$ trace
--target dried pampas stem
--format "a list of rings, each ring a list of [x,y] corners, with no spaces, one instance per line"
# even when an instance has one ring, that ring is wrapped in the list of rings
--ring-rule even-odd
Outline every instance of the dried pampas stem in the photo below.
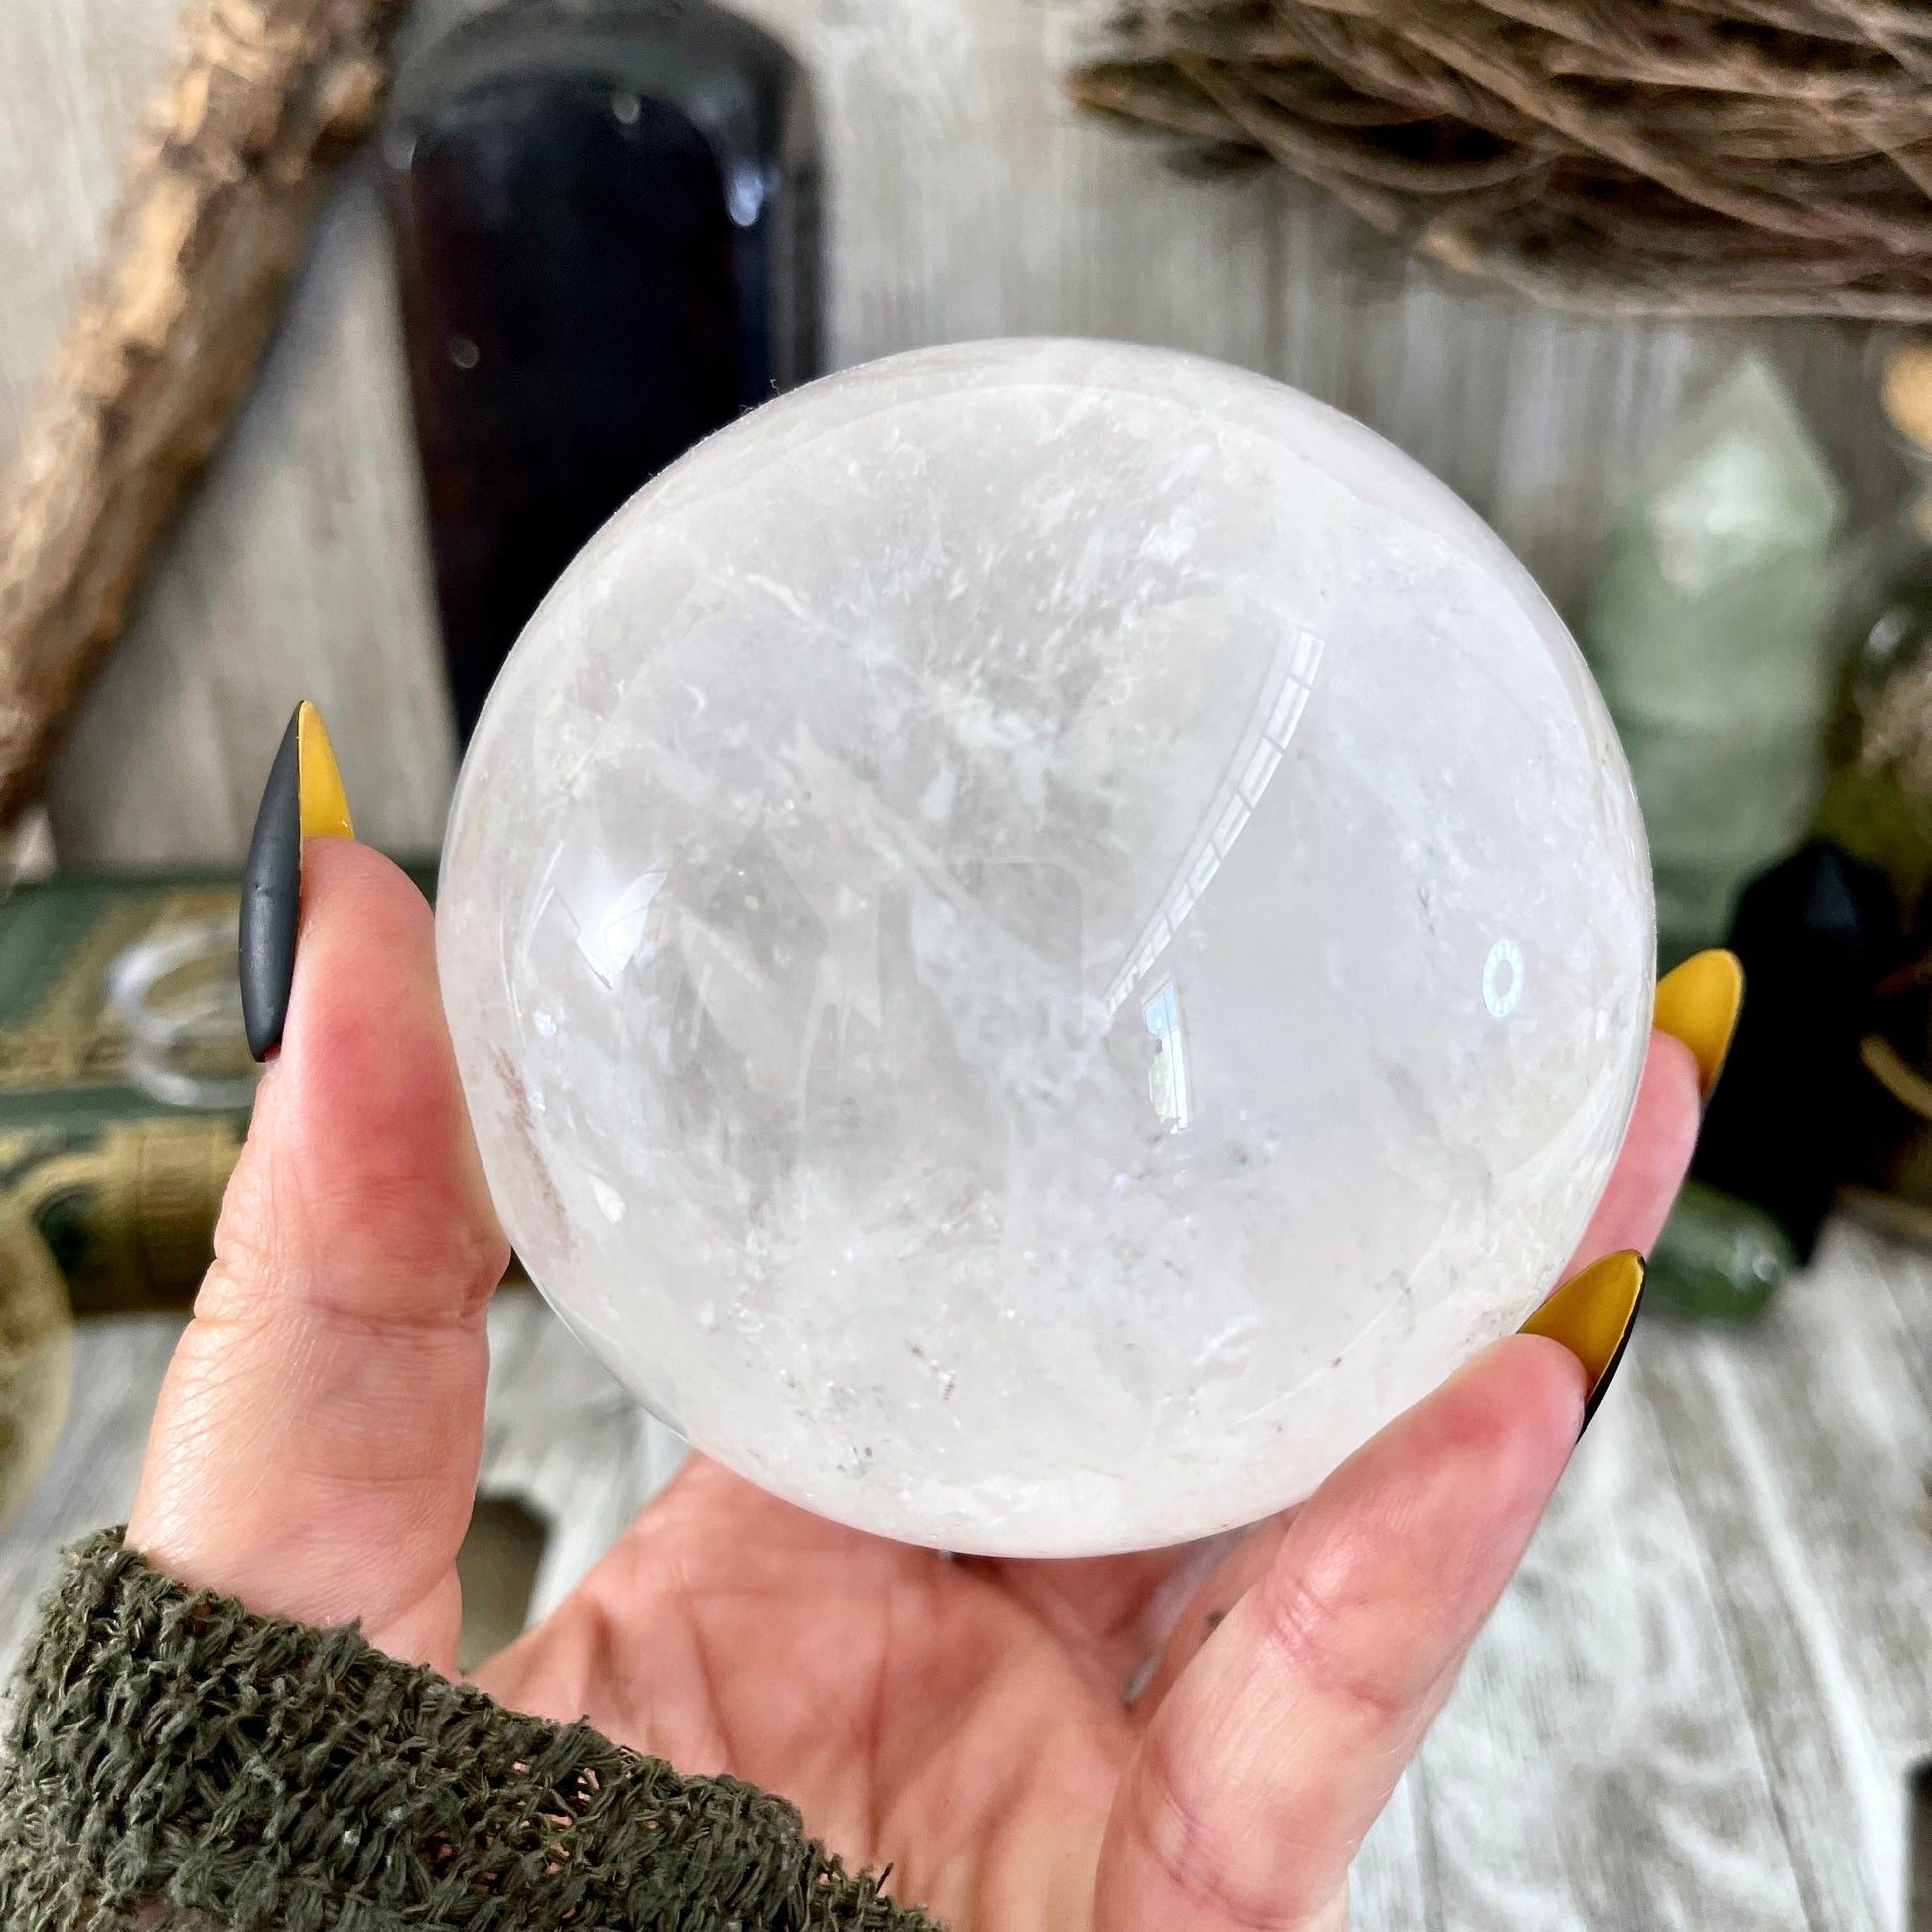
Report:
[[[184,19],[170,77],[155,103],[110,226],[104,260],[26,426],[13,473],[0,487],[0,830],[12,825],[36,797],[65,721],[122,623],[151,552],[245,390],[299,261],[328,164],[367,129],[383,91],[386,42],[405,0],[197,0]]]

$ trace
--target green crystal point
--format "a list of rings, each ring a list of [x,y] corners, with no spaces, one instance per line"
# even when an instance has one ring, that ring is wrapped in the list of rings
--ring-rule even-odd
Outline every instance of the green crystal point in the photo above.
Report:
[[[1591,595],[1582,637],[1629,756],[1651,842],[1665,963],[1724,939],[1738,889],[1753,872],[1790,849],[1803,832],[1819,792],[1822,737],[1835,675],[1826,633],[1835,591],[1833,545],[1843,502],[1826,462],[1771,367],[1750,355],[1668,441],[1611,527]]]

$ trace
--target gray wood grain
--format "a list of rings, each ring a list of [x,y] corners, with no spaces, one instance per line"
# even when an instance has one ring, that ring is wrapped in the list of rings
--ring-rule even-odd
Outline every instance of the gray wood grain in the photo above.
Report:
[[[111,4],[73,4],[73,0],[10,0],[0,11],[0,451],[10,450],[28,396],[53,352],[93,253],[97,233],[119,178],[124,148],[161,68],[177,9],[175,0],[116,0]]]
[[[1418,1922],[1446,1927],[1535,1925],[1576,1932],[1607,1926],[1786,1928],[1806,1923],[1774,1793],[1755,1746],[1746,1696],[1723,1637],[1699,1540],[1669,1474],[1656,1417],[1630,1388],[1618,1388],[1585,1443],[1512,1588],[1471,1655],[1462,1684],[1429,1739],[1414,1773],[1428,1830],[1435,1916]],[[1644,1335],[1638,1353],[1655,1352],[1656,1335]]]
[[[155,1400],[182,1324],[177,1318],[144,1315],[81,1325],[76,1334],[72,1387],[68,1420],[50,1465],[19,1511],[0,1528],[0,1668],[8,1668],[31,1629],[37,1598],[51,1576],[58,1551],[95,1530],[125,1521],[131,1507]]]

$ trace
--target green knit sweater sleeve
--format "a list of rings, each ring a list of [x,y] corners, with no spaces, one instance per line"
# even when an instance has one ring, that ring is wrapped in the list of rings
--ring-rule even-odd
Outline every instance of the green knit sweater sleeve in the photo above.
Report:
[[[873,1875],[853,1875],[805,1832],[792,1806],[728,1778],[681,1778],[664,1763],[622,1750],[583,1725],[559,1725],[507,1712],[475,1690],[378,1654],[352,1629],[326,1631],[252,1614],[220,1595],[190,1593],[143,1563],[108,1532],[68,1552],[12,1690],[0,1773],[0,1928],[10,1932],[940,1932],[926,1915],[884,1899]]]

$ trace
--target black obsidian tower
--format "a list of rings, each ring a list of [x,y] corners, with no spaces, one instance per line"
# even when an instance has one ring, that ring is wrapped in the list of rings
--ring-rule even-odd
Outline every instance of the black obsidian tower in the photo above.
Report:
[[[505,0],[429,43],[399,73],[384,148],[416,423],[427,490],[444,643],[460,733],[466,741],[499,667],[532,612],[574,554],[619,505],[687,448],[763,400],[821,372],[816,130],[805,75],[786,50],[760,30],[704,0]]]

